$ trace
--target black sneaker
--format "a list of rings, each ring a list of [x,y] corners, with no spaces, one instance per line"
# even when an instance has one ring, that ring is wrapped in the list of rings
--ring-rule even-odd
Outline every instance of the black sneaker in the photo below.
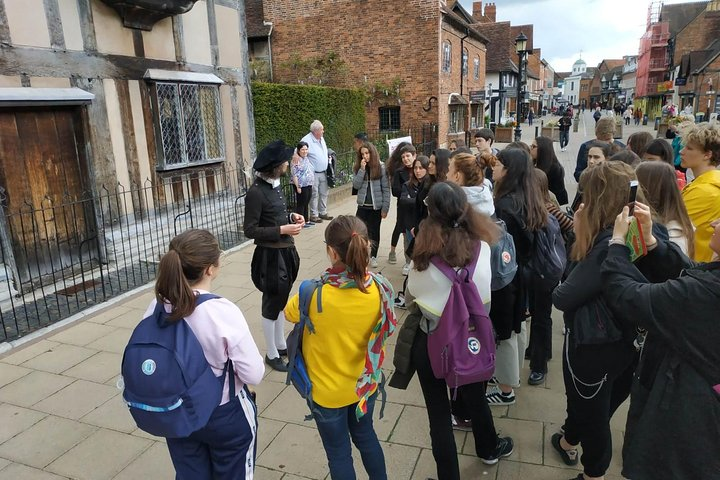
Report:
[[[486,458],[480,457],[480,459],[484,464],[489,465],[493,465],[499,462],[500,457],[501,458],[510,456],[513,453],[514,445],[513,441],[511,437],[499,437],[497,443],[496,450],[491,456]]]
[[[288,370],[287,364],[283,361],[281,357],[271,359],[266,356],[265,357],[265,363],[269,366],[274,370],[281,372],[287,372]]]
[[[545,380],[546,373],[537,372],[534,372],[534,371],[530,373],[528,380],[528,384],[532,386],[536,386],[542,384]]]
[[[574,466],[578,464],[578,452],[577,448],[566,450],[561,446],[560,441],[563,437],[563,435],[559,433],[554,433],[551,438],[551,443],[554,449],[558,452],[562,459],[565,464],[569,466]]]
[[[397,308],[402,309],[406,309],[405,299],[403,294],[402,293],[398,293],[398,294],[394,300],[394,307]]]
[[[278,352],[281,357],[287,357],[288,355],[288,350],[286,349],[278,349]]]

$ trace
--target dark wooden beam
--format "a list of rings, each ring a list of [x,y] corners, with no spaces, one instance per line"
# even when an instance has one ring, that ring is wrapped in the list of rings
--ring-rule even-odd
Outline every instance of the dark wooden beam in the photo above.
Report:
[[[238,15],[240,28],[238,33],[239,37],[238,48],[240,49],[242,65],[246,68],[241,69],[242,78],[237,82],[244,87],[246,96],[245,101],[247,108],[246,114],[248,129],[248,137],[246,140],[249,146],[251,158],[255,158],[256,154],[256,145],[253,100],[252,95],[249,70],[249,57],[247,37],[246,22],[245,2],[238,2]],[[247,159],[248,162],[252,160]]]
[[[183,24],[181,16],[177,15],[172,17],[173,36],[175,49],[175,55],[177,63],[186,63],[186,56],[184,42],[184,33]]]
[[[84,44],[84,48],[86,52],[97,52],[97,43],[94,29],[94,25],[92,9],[90,4],[90,0],[77,0],[80,25],[82,35]]]
[[[3,75],[18,76],[24,74],[31,76],[78,77],[87,79],[98,78],[110,78],[120,80],[140,80],[148,68],[178,71],[189,71],[201,73],[214,73],[226,83],[235,85],[245,82],[244,72],[232,68],[214,67],[209,65],[189,64],[180,65],[176,62],[172,61],[73,51],[56,51],[25,47],[14,47],[12,48],[3,48],[0,57],[0,71]]]
[[[0,1],[0,45],[11,45],[11,41],[9,27],[4,1]]]
[[[48,25],[49,34],[52,48],[55,49],[65,49],[65,45],[64,36],[61,17],[59,9],[58,0],[44,0],[45,12]]]
[[[207,0],[207,5],[208,25],[211,50],[211,64],[217,66],[219,63],[219,52],[217,28],[217,23],[215,5],[215,0]]]
[[[144,41],[142,31],[137,29],[132,29],[134,53],[136,57],[145,57],[144,45]]]

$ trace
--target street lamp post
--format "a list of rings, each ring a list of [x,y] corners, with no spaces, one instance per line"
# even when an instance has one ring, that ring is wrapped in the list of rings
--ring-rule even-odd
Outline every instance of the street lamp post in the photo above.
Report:
[[[519,61],[518,66],[517,93],[516,104],[516,127],[514,133],[514,137],[515,141],[520,141],[522,131],[520,126],[521,122],[522,102],[524,98],[524,91],[526,74],[525,73],[527,66],[526,58],[527,52],[526,48],[528,39],[522,32],[515,38],[515,46]]]

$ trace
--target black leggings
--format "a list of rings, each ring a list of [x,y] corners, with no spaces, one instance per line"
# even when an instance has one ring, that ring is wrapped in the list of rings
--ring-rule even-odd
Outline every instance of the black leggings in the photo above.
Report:
[[[303,215],[305,221],[309,221],[309,212],[308,212],[310,200],[312,195],[312,190],[313,188],[311,184],[310,186],[302,187],[299,193],[295,189],[296,195],[296,206],[295,213]]]
[[[547,362],[552,356],[552,290],[543,290],[541,283],[534,273],[530,284],[529,295],[530,305],[529,305],[531,316],[529,349],[530,357],[530,372],[547,373]]]
[[[412,346],[411,359],[416,369],[426,405],[429,422],[432,451],[436,464],[438,480],[460,480],[460,476],[456,443],[452,428],[450,398],[448,394],[448,387],[444,379],[438,379],[434,376],[428,355],[427,344],[427,334],[418,329]],[[492,415],[485,396],[486,382],[479,382],[458,387],[458,401],[463,403],[463,410],[471,421],[476,453],[479,457],[488,458],[495,453],[498,439]]]
[[[368,231],[368,236],[371,242],[371,256],[377,258],[377,254],[380,240],[380,227],[382,218],[381,214],[381,210],[375,210],[371,207],[358,207],[356,214],[356,216],[366,224]]]
[[[401,219],[399,210],[396,217],[396,222],[392,233],[391,240],[391,247],[396,247],[399,241],[400,235],[404,233],[404,229],[401,223]]]
[[[596,477],[604,475],[609,466],[612,455],[612,440],[609,422],[616,409],[629,397],[632,382],[632,378],[637,362],[637,354],[633,346],[623,341],[610,344],[576,346],[572,335],[567,334],[563,348],[563,374],[567,399],[567,418],[565,422],[565,438],[572,445],[581,444],[583,453],[581,460],[584,471],[588,476]],[[605,376],[607,380],[601,385],[588,386],[580,384],[578,380],[590,384],[600,383]],[[576,374],[574,382],[570,369]]]

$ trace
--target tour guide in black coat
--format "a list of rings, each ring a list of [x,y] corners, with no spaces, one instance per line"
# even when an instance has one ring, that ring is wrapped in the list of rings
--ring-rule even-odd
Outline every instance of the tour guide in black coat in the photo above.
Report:
[[[251,264],[251,278],[255,286],[263,293],[261,306],[263,321],[263,330],[267,347],[266,363],[275,370],[287,372],[287,368],[280,355],[287,354],[284,336],[284,317],[279,323],[277,320],[287,301],[291,289],[299,271],[299,257],[292,237],[300,232],[305,222],[304,216],[296,213],[288,213],[283,192],[281,188],[279,178],[286,172],[293,150],[279,140],[271,143],[260,151],[253,167],[257,172],[255,181],[248,190],[245,200],[244,232],[247,237],[254,239],[256,245]]]
[[[632,389],[623,449],[623,476],[634,480],[667,479],[681,480],[720,478],[720,261],[696,265],[669,241],[659,240],[656,247],[643,260],[643,271],[650,276],[668,276],[673,279],[652,285],[629,260],[627,247],[622,244],[611,245],[602,267],[602,279],[606,300],[618,312],[622,312],[622,320],[648,330],[647,337]],[[716,254],[720,253],[720,220],[713,223],[715,231],[709,245]],[[624,238],[624,232],[617,227],[613,237]]]

